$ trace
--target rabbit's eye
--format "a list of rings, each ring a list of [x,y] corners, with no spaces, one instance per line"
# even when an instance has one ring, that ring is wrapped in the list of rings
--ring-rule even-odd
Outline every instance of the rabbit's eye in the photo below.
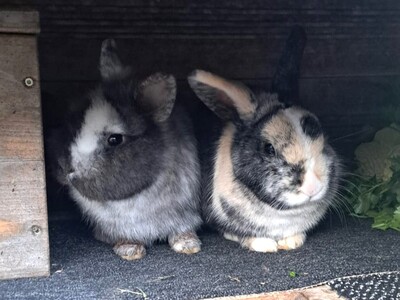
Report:
[[[111,146],[116,146],[122,143],[123,141],[123,136],[120,134],[111,134],[108,138],[108,144]]]
[[[275,150],[272,144],[268,143],[266,143],[264,147],[264,151],[268,156],[272,156],[275,155]]]

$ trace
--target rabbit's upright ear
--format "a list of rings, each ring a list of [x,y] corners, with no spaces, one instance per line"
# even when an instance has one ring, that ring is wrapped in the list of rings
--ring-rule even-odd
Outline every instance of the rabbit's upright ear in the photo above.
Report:
[[[157,73],[150,76],[139,84],[136,91],[135,102],[144,113],[149,115],[157,122],[163,122],[167,120],[173,109],[176,97],[176,81],[174,76],[160,73]]]
[[[287,40],[276,71],[273,77],[271,89],[271,92],[278,94],[278,99],[282,102],[289,104],[297,102],[299,97],[299,82],[300,68],[303,52],[306,42],[306,34],[303,28],[299,26],[294,26]]]
[[[101,51],[99,64],[99,68],[101,75],[102,79],[106,81],[121,79],[125,78],[129,75],[131,71],[129,67],[123,66],[117,52],[116,42],[112,39],[107,39],[102,42]]]
[[[256,102],[252,97],[251,91],[244,85],[240,83],[227,80],[211,73],[200,70],[196,70],[188,77],[188,81],[191,87],[199,98],[213,111],[223,120],[231,120],[238,117],[243,121],[249,121],[254,117],[257,106]]]

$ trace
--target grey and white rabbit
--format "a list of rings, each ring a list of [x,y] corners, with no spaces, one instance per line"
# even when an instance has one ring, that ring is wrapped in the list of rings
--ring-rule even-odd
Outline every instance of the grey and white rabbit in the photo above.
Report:
[[[198,194],[200,173],[195,139],[193,135],[190,121],[183,110],[174,104],[176,95],[176,82],[173,76],[157,73],[136,84],[130,77],[130,68],[123,65],[118,57],[114,40],[105,40],[102,44],[99,67],[101,75],[101,82],[97,88],[81,99],[82,103],[87,100],[88,104],[84,110],[69,117],[63,132],[58,134],[52,142],[55,159],[55,173],[59,182],[69,187],[70,194],[94,228],[95,238],[114,245],[114,252],[126,260],[141,259],[146,253],[146,246],[157,240],[168,239],[170,245],[174,251],[189,254],[200,251],[201,244],[195,232],[202,222],[199,211],[199,199]]]
[[[280,249],[290,250],[302,246],[306,238],[306,232],[319,222],[331,204],[338,188],[339,168],[337,156],[324,135],[319,121],[314,114],[297,106],[292,106],[288,103],[297,100],[299,68],[306,38],[303,28],[295,27],[288,39],[273,81],[271,92],[254,92],[241,83],[227,80],[207,72],[198,70],[193,72],[188,79],[190,85],[199,98],[223,121],[223,128],[216,141],[213,154],[208,157],[211,162],[208,179],[204,186],[209,188],[204,205],[204,213],[208,221],[215,226],[226,238],[240,243],[243,247],[260,252],[274,252]]]

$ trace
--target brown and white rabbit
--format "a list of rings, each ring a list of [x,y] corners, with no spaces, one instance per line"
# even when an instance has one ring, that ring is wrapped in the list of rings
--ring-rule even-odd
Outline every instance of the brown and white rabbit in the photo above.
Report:
[[[227,80],[207,72],[198,70],[193,72],[188,79],[190,85],[199,98],[223,121],[224,126],[216,142],[214,151],[208,158],[209,167],[208,181],[203,185],[209,188],[204,205],[204,213],[208,221],[219,229],[225,238],[238,242],[244,247],[258,252],[274,252],[280,249],[290,250],[302,246],[306,238],[306,232],[317,224],[324,215],[332,201],[338,187],[339,169],[337,156],[327,141],[317,117],[307,110],[287,103],[297,99],[299,68],[306,39],[304,31],[297,26],[292,32],[287,42],[272,84],[272,92],[254,92],[241,83]]]
[[[55,156],[55,173],[59,182],[67,186],[72,197],[80,207],[82,212],[94,227],[95,237],[100,240],[114,245],[114,252],[125,259],[130,260],[142,258],[146,252],[145,246],[157,240],[167,239],[174,251],[188,254],[200,251],[200,241],[194,231],[201,225],[198,194],[200,172],[195,140],[190,121],[182,109],[174,105],[176,93],[176,82],[174,76],[157,73],[135,85],[130,76],[130,69],[122,65],[113,40],[105,40],[102,45],[99,68],[102,80],[98,87],[88,95],[79,100],[89,102],[83,111],[68,117],[66,127],[51,141],[50,156]]]

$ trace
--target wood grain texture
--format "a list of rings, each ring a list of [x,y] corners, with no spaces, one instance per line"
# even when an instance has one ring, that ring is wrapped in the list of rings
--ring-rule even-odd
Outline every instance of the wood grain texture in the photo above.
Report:
[[[0,71],[0,105],[0,161],[12,161],[16,159],[33,160],[39,160],[43,158],[42,128],[41,119],[40,94],[40,89],[37,58],[36,39],[34,36],[24,35],[0,35]],[[34,83],[32,87],[26,87],[23,80],[28,77],[32,78]]]
[[[223,0],[219,1],[173,1],[134,1],[120,0],[111,2],[90,0],[86,1],[55,1],[43,0],[38,2],[38,6],[42,15],[43,33],[50,35],[57,35],[61,32],[65,35],[92,37],[107,34],[128,37],[143,37],[154,36],[159,38],[172,36],[178,36],[194,40],[194,39],[216,37],[254,38],[267,34],[267,36],[285,38],[287,29],[295,22],[309,28],[309,36],[327,39],[331,36],[337,38],[349,38],[360,35],[366,37],[398,36],[398,21],[400,3],[393,1],[386,1],[378,4],[372,1],[304,1],[295,1],[291,0],[277,1],[270,0],[262,1]]]
[[[16,11],[0,10],[0,32],[5,33],[25,34],[38,33],[39,31],[39,16],[38,12],[34,11]]]
[[[0,241],[8,238],[11,236],[16,235],[20,230],[20,225],[19,223],[5,220],[0,220]]]
[[[284,291],[275,292],[259,294],[248,295],[236,296],[232,296],[216,298],[208,299],[211,300],[335,300],[346,299],[340,296],[337,292],[333,290],[327,285],[322,285],[320,286],[306,288]]]
[[[43,141],[40,96],[39,74],[38,70],[36,37],[27,33],[36,32],[28,16],[24,12],[15,13],[15,20],[24,19],[19,26],[27,26],[26,30],[14,28],[19,33],[1,28],[0,33],[0,178],[0,279],[40,276],[49,275],[49,254],[45,173],[43,150]],[[25,85],[25,78],[32,80]]]
[[[284,46],[284,40],[272,39],[266,35],[256,40],[245,41],[238,39],[221,40],[217,39],[197,40],[185,40],[177,39],[173,36],[169,39],[117,39],[119,51],[124,63],[132,65],[134,70],[139,73],[149,73],[162,70],[173,74],[179,79],[184,79],[194,69],[205,69],[229,78],[243,79],[271,78],[275,71],[277,63]],[[400,60],[396,58],[400,52],[400,40],[385,39],[381,40],[357,39],[341,42],[337,40],[321,40],[309,38],[304,53],[301,70],[301,78],[332,77],[343,77],[367,75],[383,76],[396,74],[400,74]],[[91,38],[87,40],[72,38],[60,37],[56,38],[42,38],[39,40],[42,81],[85,81],[99,78],[97,65],[102,38]],[[285,34],[290,34],[288,29]]]
[[[19,162],[0,162],[0,215],[1,223],[7,228],[0,236],[0,279],[39,276],[44,276],[49,274],[49,258],[48,235],[45,183],[43,161],[23,161]]]

